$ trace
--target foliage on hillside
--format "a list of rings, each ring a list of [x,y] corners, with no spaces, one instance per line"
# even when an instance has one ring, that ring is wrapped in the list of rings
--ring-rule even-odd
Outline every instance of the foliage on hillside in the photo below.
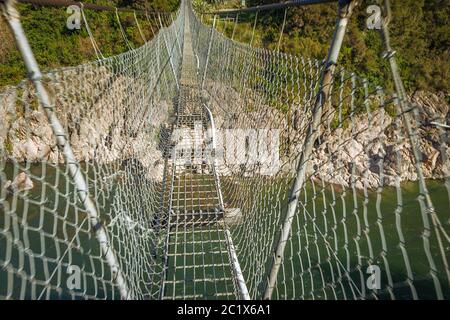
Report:
[[[393,47],[397,50],[397,58],[399,62],[402,76],[409,91],[424,90],[443,93],[449,97],[450,81],[448,75],[450,63],[450,0],[403,0],[401,1],[391,1],[393,19],[390,27]],[[336,19],[336,4],[288,8],[286,23],[280,47],[281,51],[318,59],[325,59]],[[381,58],[382,46],[378,31],[368,30],[366,26],[367,15],[366,8],[372,1],[362,1],[352,19],[339,63],[349,70],[354,71],[373,82],[391,88],[389,70],[385,60]],[[284,9],[259,12],[253,43],[256,46],[276,49],[284,15]],[[240,14],[234,38],[239,41],[250,43],[255,13]],[[211,1],[196,0],[197,10],[203,12],[214,8],[239,7],[241,1]],[[234,23],[230,14],[228,23],[222,19],[218,23],[219,30],[231,37]],[[247,0],[245,5],[250,6],[278,2],[273,0]]]
[[[38,63],[44,71],[63,66],[72,66],[96,59],[95,53],[83,22],[81,30],[69,30],[66,26],[66,21],[69,16],[65,8],[53,8],[19,4],[18,8],[20,13],[23,26]],[[104,56],[108,57],[129,50],[120,32],[119,26],[114,12],[86,10],[85,11],[87,20],[97,42]],[[0,19],[0,86],[17,83],[22,79],[26,77],[26,73],[23,61],[16,47],[10,31],[4,19]],[[179,0],[117,0],[113,1],[103,0],[89,0],[89,3],[93,3],[111,6],[163,11],[174,11],[178,6]],[[120,13],[120,20],[128,38],[135,47],[143,44],[132,13]],[[158,30],[158,23],[151,14],[148,19],[143,15],[137,14],[138,20],[146,39],[153,37],[152,30]]]
[[[397,50],[402,76],[409,91],[425,90],[450,94],[450,80],[447,73],[450,68],[450,0],[403,0],[392,1],[393,17],[391,28],[393,47]],[[70,30],[65,27],[68,15],[63,8],[46,8],[29,5],[19,5],[21,20],[39,64],[44,71],[61,66],[71,66],[95,59],[95,54],[84,26],[79,30]],[[281,51],[318,59],[325,59],[332,35],[336,13],[336,4],[288,8],[286,23],[280,47]],[[378,32],[366,29],[366,8],[370,1],[365,1],[358,9],[353,17],[342,53],[340,64],[376,83],[389,87],[389,70],[386,63],[381,57],[382,47]],[[114,13],[85,10],[88,21],[96,39],[105,57],[128,50],[122,37]],[[4,20],[0,19],[0,86],[16,83],[25,77],[24,65]],[[276,49],[284,14],[283,10],[259,12],[253,45]],[[91,3],[150,10],[174,11],[179,4],[179,0],[90,0]],[[252,30],[255,14],[240,14],[235,38],[239,41],[249,43],[252,36]],[[136,47],[143,43],[131,13],[120,13],[121,21],[129,38]],[[198,12],[206,11],[212,8],[238,7],[242,1],[236,0],[228,1],[192,0]],[[152,37],[152,29],[157,30],[157,22],[138,15],[139,22],[147,39]],[[234,25],[230,16],[229,21],[221,20],[218,24],[218,29],[231,37]],[[247,0],[245,5],[250,6],[278,2],[273,0]]]

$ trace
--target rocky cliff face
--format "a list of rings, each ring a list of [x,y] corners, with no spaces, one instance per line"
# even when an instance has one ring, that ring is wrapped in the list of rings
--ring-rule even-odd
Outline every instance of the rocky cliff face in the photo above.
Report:
[[[317,142],[307,172],[314,179],[347,187],[354,186],[359,189],[368,188],[376,188],[380,186],[393,186],[404,181],[414,181],[418,179],[416,163],[409,137],[401,116],[394,116],[395,112],[388,112],[383,108],[378,108],[369,115],[364,112],[356,114],[340,127],[331,128],[327,125],[321,127],[320,141]],[[210,83],[207,89],[212,96],[205,96],[206,102],[212,106],[217,128],[278,128],[280,132],[280,164],[278,174],[294,175],[296,168],[296,163],[302,148],[308,122],[311,116],[308,112],[294,112],[293,118],[264,104],[259,97],[251,94],[239,94],[235,91],[222,88],[218,83]],[[413,114],[418,130],[415,131],[417,149],[421,160],[419,165],[426,179],[441,179],[450,176],[449,167],[450,150],[448,139],[448,128],[437,124],[448,125],[450,120],[450,108],[444,98],[436,95],[419,92],[410,98],[416,108]],[[225,162],[220,162],[220,171],[221,175],[242,175],[246,176],[258,174],[255,165],[230,165]]]
[[[84,77],[96,85],[86,86],[85,92],[76,92],[67,80],[72,76],[78,77],[69,70],[48,86],[55,104],[58,117],[68,133],[73,151],[78,161],[94,161],[105,164],[119,160],[137,159],[148,172],[148,178],[161,180],[164,164],[160,139],[162,131],[169,121],[169,114],[173,107],[169,99],[160,99],[142,107],[137,91],[130,91],[128,84],[134,80],[133,87],[145,88],[146,84],[123,76],[113,76],[104,68],[94,74],[87,71]],[[418,179],[411,141],[407,136],[402,118],[394,116],[380,107],[369,116],[365,113],[355,114],[346,126],[321,129],[320,143],[316,144],[308,171],[313,178],[348,187],[353,185],[357,188],[375,188],[381,185],[394,185],[403,181],[413,181]],[[216,96],[203,96],[214,115],[217,129],[278,129],[280,133],[280,164],[276,174],[294,175],[310,116],[309,112],[298,112],[288,117],[284,112],[264,104],[260,96],[250,94],[242,95],[229,88],[225,89],[215,82],[207,89]],[[0,145],[4,158],[20,162],[38,162],[63,163],[64,159],[61,153],[57,150],[53,133],[43,109],[39,107],[32,87],[25,83],[16,88],[9,88],[0,95]],[[410,98],[416,106],[415,117],[418,129],[416,133],[421,168],[426,179],[448,178],[450,151],[448,140],[448,126],[450,119],[450,109],[443,97],[419,92]],[[225,159],[219,162],[219,174],[224,175],[241,175],[250,176],[262,173],[258,169],[265,163],[230,164]]]
[[[312,164],[309,172],[319,178],[323,178],[326,182],[349,186],[354,184],[356,188],[375,188],[381,185],[388,185],[392,186],[403,181],[414,181],[418,179],[416,163],[410,139],[407,135],[407,131],[401,117],[392,117],[383,108],[374,112],[370,121],[366,115],[356,116],[351,125],[345,128],[338,128],[322,135],[321,139],[322,143],[314,150]],[[448,123],[450,112],[448,104],[437,96],[420,93],[412,97],[412,102],[417,105],[415,117],[417,124],[416,136],[417,140],[416,144],[421,161],[419,165],[426,179],[440,179],[448,176],[450,151],[446,129],[437,125]]]
[[[81,79],[74,71],[65,71],[56,81],[48,83],[48,88],[54,103],[57,116],[65,128],[76,159],[80,162],[93,161],[102,164],[132,158],[139,160],[148,170],[149,178],[162,179],[163,168],[162,153],[159,146],[159,131],[167,123],[172,104],[166,100],[153,100],[144,105],[137,99],[142,99],[140,90],[132,91],[129,86],[132,80],[133,88],[146,88],[143,80],[130,79],[123,75],[113,76],[104,67],[94,73],[85,72],[82,77],[96,85],[85,86],[85,92],[76,92],[68,79]],[[0,150],[3,157],[18,162],[37,162],[64,163],[64,156],[58,151],[53,133],[45,112],[38,104],[33,87],[24,82],[20,87],[8,88],[0,95]]]

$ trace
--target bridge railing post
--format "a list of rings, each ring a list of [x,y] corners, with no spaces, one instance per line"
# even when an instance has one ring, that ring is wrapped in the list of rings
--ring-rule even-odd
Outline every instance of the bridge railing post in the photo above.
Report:
[[[0,5],[7,22],[12,32],[17,45],[25,63],[30,78],[35,88],[40,103],[45,111],[48,120],[56,139],[58,148],[63,154],[72,179],[76,185],[77,195],[80,201],[83,205],[89,218],[90,224],[100,245],[101,251],[105,258],[107,263],[111,269],[114,281],[118,287],[122,299],[128,299],[132,297],[126,283],[121,271],[120,266],[111,245],[104,227],[101,222],[96,207],[89,194],[88,186],[79,164],[76,160],[64,129],[54,111],[55,107],[51,102],[48,93],[41,80],[42,75],[35,58],[20,21],[19,14],[15,7],[15,0],[0,0]]]
[[[315,141],[317,140],[323,112],[331,90],[332,80],[350,16],[354,8],[357,4],[359,0],[339,0],[338,11],[338,17],[332,42],[329,51],[324,70],[323,70],[319,89],[312,112],[312,120],[309,125],[301,154],[300,153],[296,176],[289,193],[287,213],[284,218],[280,236],[277,244],[264,294],[264,299],[270,299],[276,284],[278,273],[283,260],[284,251],[290,234],[293,221],[297,208],[299,195],[306,179],[306,172],[310,159]]]

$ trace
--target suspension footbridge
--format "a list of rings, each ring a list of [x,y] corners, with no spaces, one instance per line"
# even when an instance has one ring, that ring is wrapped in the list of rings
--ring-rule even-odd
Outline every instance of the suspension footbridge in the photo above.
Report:
[[[90,30],[89,35],[98,60],[41,74],[12,0],[0,1],[5,17],[28,69],[29,79],[0,92],[0,293],[2,299],[437,299],[450,299],[449,249],[450,245],[450,164],[446,113],[414,104],[407,97],[389,39],[388,18],[384,18],[380,32],[396,89],[392,93],[338,66],[338,57],[356,1],[337,1],[337,21],[327,60],[317,61],[239,43],[217,31],[218,12],[209,17],[193,11],[190,1],[182,1],[175,15],[154,15],[161,28],[149,42],[118,55],[105,58]],[[304,1],[301,5],[316,4],[322,1]],[[389,1],[385,1],[385,13],[389,15]]]

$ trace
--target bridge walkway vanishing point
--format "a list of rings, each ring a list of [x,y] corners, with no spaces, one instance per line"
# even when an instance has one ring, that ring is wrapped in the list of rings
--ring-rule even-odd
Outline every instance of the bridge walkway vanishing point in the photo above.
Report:
[[[389,39],[388,18],[382,21],[383,56],[389,62],[396,91],[387,90],[339,66],[339,57],[352,12],[358,1],[339,1],[334,31],[327,60],[315,60],[237,42],[233,36],[240,20],[236,14],[231,38],[223,34],[225,13],[209,15],[194,11],[190,1],[183,0],[176,13],[154,13],[153,25],[161,28],[144,45],[105,59],[100,51],[95,61],[42,74],[29,44],[13,0],[0,0],[1,8],[27,66],[29,78],[0,92],[0,299],[250,299],[450,299],[450,219],[450,151],[448,141],[448,112],[408,100]],[[78,266],[81,277],[80,289],[69,286],[73,266]],[[92,33],[88,32],[95,52],[99,51]],[[116,13],[124,43],[129,43]],[[244,157],[228,160],[228,152]],[[328,0],[304,0],[304,5]],[[389,0],[384,0],[388,16]]]
[[[165,278],[162,287],[162,299],[239,299],[240,295],[236,290],[237,284],[233,270],[233,265],[230,261],[232,254],[230,246],[231,238],[223,221],[224,211],[219,179],[215,173],[214,162],[205,142],[200,135],[207,130],[211,123],[207,108],[201,101],[200,90],[192,45],[188,14],[186,15],[184,29],[184,43],[179,94],[176,104],[176,119],[173,125],[172,142],[177,147],[169,151],[166,171],[167,175],[164,193],[164,207],[169,214],[169,226],[167,230]]]

